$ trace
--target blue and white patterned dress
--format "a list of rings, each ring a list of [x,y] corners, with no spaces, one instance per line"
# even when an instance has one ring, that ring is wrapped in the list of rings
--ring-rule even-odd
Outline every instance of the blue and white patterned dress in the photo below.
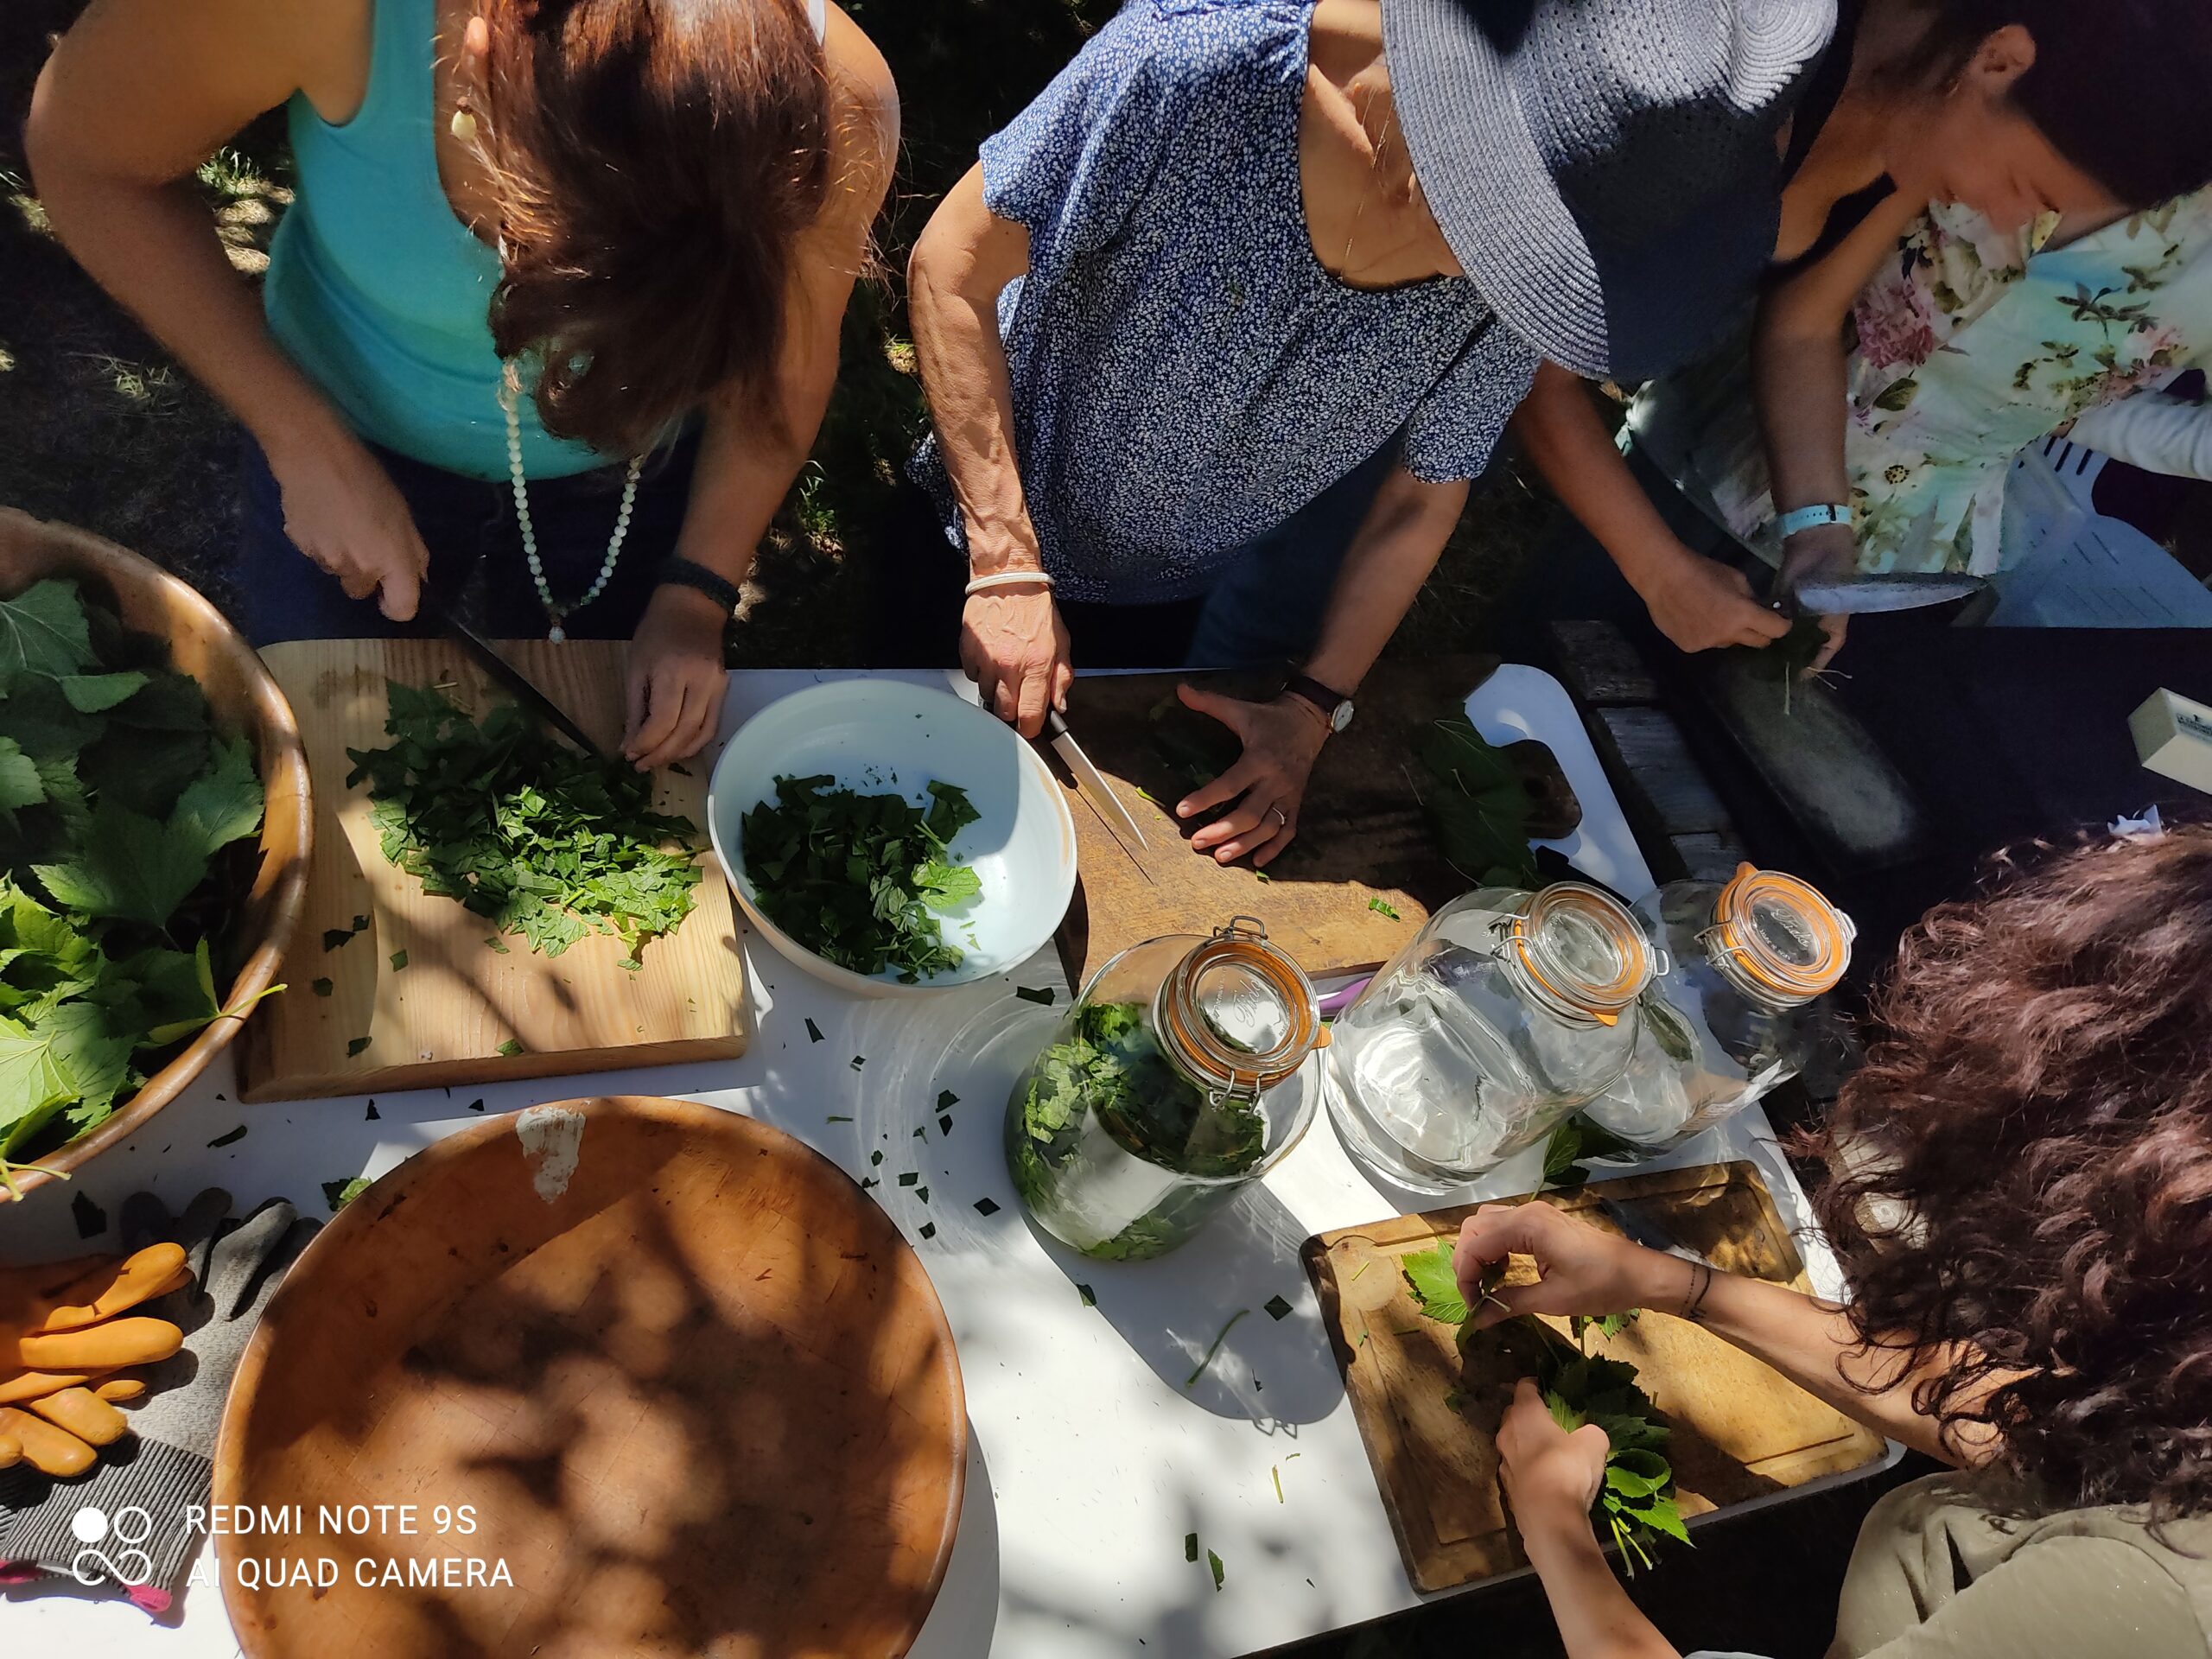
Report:
[[[1046,563],[1065,598],[1134,604],[1184,600],[1206,592],[1239,547],[1277,526],[1395,439],[1411,473],[1434,482],[1479,475],[1537,362],[1465,279],[1439,277],[1384,289],[1357,289],[1332,276],[1316,258],[1304,215],[1298,144],[1313,0],[1130,0],[1052,85],[981,152],[987,207],[1030,232],[1030,269],[1001,295],[998,321],[1011,372],[1020,471]],[[957,544],[958,512],[933,437],[912,462]]]

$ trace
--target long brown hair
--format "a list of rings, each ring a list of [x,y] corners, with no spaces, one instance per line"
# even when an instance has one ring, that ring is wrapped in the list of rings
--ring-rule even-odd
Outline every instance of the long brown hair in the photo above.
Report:
[[[1882,1037],[1842,1094],[1828,1131],[1812,1143],[1834,1172],[1814,1201],[1853,1291],[1848,1315],[1862,1342],[1938,1367],[1916,1403],[1946,1423],[1995,1427],[2006,1465],[2063,1504],[2146,1503],[2157,1520],[2212,1510],[2212,825],[2139,839],[2107,838],[2003,860],[1985,897],[1935,909],[1907,937],[1876,1009]]]
[[[770,420],[795,238],[819,215],[829,183],[830,101],[823,54],[800,0],[488,0],[491,157],[499,182],[505,275],[490,307],[493,339],[503,358],[531,353],[543,363],[534,397],[545,428],[613,454],[641,452],[712,392],[730,390]]]

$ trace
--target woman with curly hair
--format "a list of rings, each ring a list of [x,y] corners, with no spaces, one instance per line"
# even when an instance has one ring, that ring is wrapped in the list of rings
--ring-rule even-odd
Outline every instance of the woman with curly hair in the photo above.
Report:
[[[1694,1319],[1855,1419],[1957,1470],[1893,1491],[1870,1512],[1847,1575],[1831,1659],[2202,1658],[2212,1630],[2212,825],[2010,861],[1986,897],[1938,907],[1907,938],[1877,1010],[1881,1036],[1823,1134],[1805,1142],[1833,1172],[1814,1202],[1852,1292],[1843,1306],[1631,1245],[1538,1204],[1484,1207],[1464,1225],[1456,1262],[1465,1284],[1510,1254],[1535,1257],[1538,1282],[1500,1291],[1480,1320],[1650,1308]],[[1630,1603],[1600,1554],[1587,1518],[1607,1454],[1602,1429],[1561,1430],[1524,1381],[1497,1436],[1507,1495],[1573,1659],[1673,1659],[1675,1650]]]

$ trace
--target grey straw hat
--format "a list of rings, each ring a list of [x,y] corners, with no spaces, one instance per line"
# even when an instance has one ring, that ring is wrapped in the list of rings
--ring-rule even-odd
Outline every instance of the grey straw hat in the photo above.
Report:
[[[1397,114],[1426,200],[1464,270],[1503,321],[1548,358],[1585,376],[1643,379],[1689,359],[1725,324],[1771,256],[1779,221],[1780,135],[1796,95],[1836,26],[1836,0],[1382,0],[1385,52]]]

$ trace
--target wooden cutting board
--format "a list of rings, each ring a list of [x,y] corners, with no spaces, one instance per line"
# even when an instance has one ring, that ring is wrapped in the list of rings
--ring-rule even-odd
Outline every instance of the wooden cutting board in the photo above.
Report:
[[[1401,1257],[1455,1238],[1470,1205],[1310,1237],[1303,1252],[1359,1427],[1414,1585],[1424,1592],[1442,1590],[1528,1565],[1500,1494],[1495,1443],[1448,1397],[1460,1383],[1454,1328],[1423,1317],[1400,1268]],[[1613,1338],[1589,1332],[1586,1347],[1636,1364],[1641,1384],[1673,1430],[1668,1448],[1685,1517],[1866,1465],[1883,1455],[1883,1440],[1699,1325],[1648,1313]],[[1607,1231],[1619,1231],[1599,1207],[1604,1198],[1630,1209],[1722,1268],[1808,1290],[1802,1261],[1753,1165],[1738,1162],[1597,1182],[1580,1190],[1503,1202],[1547,1202]],[[1534,1278],[1529,1263],[1518,1260],[1509,1283]]]
[[[289,989],[264,1004],[241,1034],[241,1094],[248,1102],[442,1086],[734,1057],[745,1051],[742,969],[727,885],[704,851],[696,906],[677,931],[646,944],[639,972],[622,968],[626,948],[613,937],[588,937],[556,958],[533,953],[518,937],[493,943],[491,925],[453,899],[431,896],[382,856],[365,788],[346,789],[347,751],[386,746],[387,682],[445,686],[451,699],[478,715],[503,697],[444,640],[315,640],[274,645],[262,654],[296,713],[315,794],[315,842],[305,907],[280,976]],[[531,641],[501,646],[511,660],[610,751],[624,724],[620,643]],[[706,847],[704,771],[659,775],[657,804],[696,823]],[[371,925],[334,949],[324,939],[363,915]],[[315,994],[317,979],[330,981],[330,995]]]
[[[1128,848],[1046,752],[1070,798],[1077,831],[1080,886],[1056,939],[1071,980],[1077,984],[1122,949],[1159,935],[1210,931],[1237,915],[1261,919],[1272,939],[1313,976],[1376,967],[1395,955],[1436,908],[1472,885],[1439,853],[1421,808],[1412,741],[1423,723],[1462,710],[1467,696],[1498,666],[1497,658],[1469,655],[1379,664],[1362,688],[1351,728],[1324,746],[1301,808],[1299,836],[1262,874],[1246,861],[1225,868],[1187,847],[1195,827],[1173,818],[1173,805],[1195,786],[1195,776],[1163,750],[1158,712],[1173,705],[1181,681],[1236,688],[1237,676],[1152,674],[1080,677],[1070,693],[1066,718],[1077,740],[1144,831],[1146,849]],[[1221,728],[1229,758],[1236,742]]]

